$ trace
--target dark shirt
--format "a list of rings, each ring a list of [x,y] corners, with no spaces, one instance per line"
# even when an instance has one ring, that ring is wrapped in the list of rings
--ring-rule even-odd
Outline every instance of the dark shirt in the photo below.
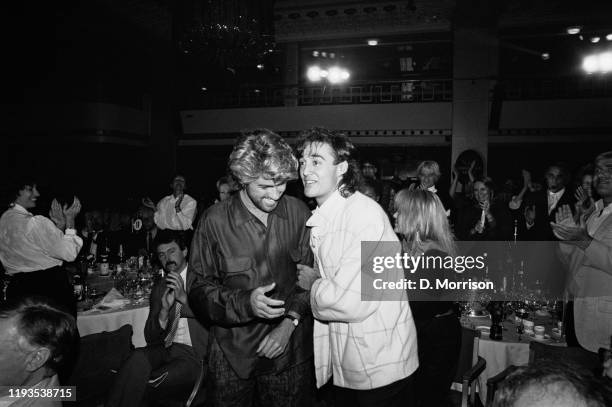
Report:
[[[478,204],[472,201],[465,206],[458,208],[455,227],[455,234],[459,240],[476,241],[496,241],[509,240],[512,238],[513,222],[510,212],[506,205],[493,202],[491,205],[490,211],[495,223],[491,224],[487,218],[485,222],[483,233],[470,233],[471,229],[474,228],[481,218],[482,210]]]
[[[418,321],[433,319],[436,315],[444,314],[453,308],[453,302],[445,298],[449,293],[441,293],[437,290],[426,291],[420,290],[415,293],[409,293],[410,306],[414,319]],[[417,269],[414,275],[407,274],[406,278],[414,278],[416,274],[420,278],[426,278],[431,281],[435,278],[446,279],[453,281],[457,280],[455,270],[441,269]],[[449,254],[437,249],[430,249],[424,252],[424,257],[438,257],[445,258]]]
[[[306,221],[312,215],[304,203],[290,196],[283,196],[274,211],[269,213],[266,226],[249,211],[242,202],[238,193],[229,199],[212,206],[202,215],[193,238],[189,268],[196,278],[189,295],[189,302],[196,317],[212,325],[211,331],[235,372],[242,378],[281,371],[310,359],[313,353],[312,344],[312,319],[309,302],[309,291],[302,290],[297,284],[297,263],[312,266],[313,256],[309,246],[309,231],[306,227]],[[267,320],[255,317],[250,305],[250,296],[254,288],[276,282],[274,290],[268,294],[272,298],[285,300],[285,310],[300,315],[300,321],[282,355],[272,360],[255,355],[260,342],[284,319]]]

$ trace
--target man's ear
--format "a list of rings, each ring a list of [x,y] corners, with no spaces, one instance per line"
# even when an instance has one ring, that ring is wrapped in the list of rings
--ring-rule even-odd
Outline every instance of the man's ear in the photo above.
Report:
[[[29,354],[26,359],[26,365],[25,367],[27,372],[33,372],[39,369],[46,364],[46,362],[50,359],[51,355],[51,351],[45,347],[41,347],[34,351]]]
[[[182,250],[182,254],[183,254],[185,258],[189,258],[187,257],[188,251],[187,247],[184,247],[186,248]]]
[[[344,175],[347,172],[348,168],[348,162],[346,161],[342,161],[344,162],[339,163],[336,168],[336,173],[338,177],[340,177]]]

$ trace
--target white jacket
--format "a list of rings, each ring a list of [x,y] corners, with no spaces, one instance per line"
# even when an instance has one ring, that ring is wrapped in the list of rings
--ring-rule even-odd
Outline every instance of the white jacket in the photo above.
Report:
[[[333,373],[334,384],[341,387],[364,390],[378,388],[408,377],[418,368],[416,331],[405,290],[397,291],[393,300],[378,290],[362,290],[362,282],[371,287],[372,278],[376,278],[367,259],[372,255],[394,256],[401,251],[401,246],[384,211],[375,201],[357,192],[345,199],[336,191],[322,206],[316,209],[306,224],[311,228],[311,245],[321,277],[313,285],[311,291],[312,312],[316,319],[314,327],[314,350],[317,387],[324,385]],[[385,270],[389,274],[386,279],[397,281],[403,278],[403,268]],[[363,248],[369,253],[362,253],[362,242],[374,242]]]

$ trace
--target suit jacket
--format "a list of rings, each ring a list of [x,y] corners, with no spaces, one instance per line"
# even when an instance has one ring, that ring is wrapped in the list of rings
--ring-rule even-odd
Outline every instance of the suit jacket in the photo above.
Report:
[[[153,288],[150,297],[150,309],[144,330],[145,338],[148,345],[163,344],[170,327],[168,323],[165,330],[159,325],[159,316],[162,306],[162,296],[166,287],[166,279],[162,278]],[[188,304],[182,308],[181,317],[188,318],[188,322],[189,332],[193,348],[199,358],[205,360],[207,355],[209,330],[196,319]],[[188,271],[186,279],[186,292],[189,293],[194,282],[195,278],[194,274]],[[175,305],[173,305],[169,311],[169,315],[174,315]]]
[[[574,320],[577,339],[581,346],[593,352],[597,352],[600,347],[609,348],[612,333],[612,215],[609,215],[594,233],[593,240],[585,250],[566,243],[559,243],[560,259],[569,267],[570,277],[568,284],[568,289],[574,298]],[[597,210],[590,217],[597,216]]]
[[[560,240],[554,236],[550,223],[555,221],[556,214],[560,207],[564,205],[570,205],[573,214],[575,200],[572,195],[571,191],[566,187],[564,192],[550,214],[548,214],[548,191],[544,190],[538,191],[528,195],[524,200],[519,212],[518,231],[521,240],[526,241],[555,241]],[[526,205],[528,206],[535,205],[536,215],[535,221],[533,227],[527,229],[525,219],[523,213]]]

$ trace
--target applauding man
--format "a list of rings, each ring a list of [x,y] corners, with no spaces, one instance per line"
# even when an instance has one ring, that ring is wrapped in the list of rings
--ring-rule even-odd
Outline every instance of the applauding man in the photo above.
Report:
[[[181,175],[176,175],[172,181],[171,185],[173,193],[163,198],[155,205],[150,198],[145,198],[142,204],[155,210],[154,219],[156,224],[159,229],[184,230],[191,230],[193,221],[196,213],[197,203],[194,198],[185,193],[186,185],[186,179]]]
[[[579,211],[573,216],[569,205],[562,205],[556,213],[555,222],[551,222],[552,232],[561,240],[560,247],[561,260],[569,267],[570,274],[568,290],[573,297],[573,320],[569,319],[567,328],[569,345],[574,340],[572,333],[574,330],[578,344],[589,351],[597,352],[599,348],[608,348],[612,334],[612,319],[610,311],[612,304],[612,151],[600,154],[595,160],[595,170],[593,180],[593,185],[601,199],[586,209],[578,207]],[[575,331],[571,325],[572,321],[575,325]]]
[[[144,332],[148,347],[136,349],[124,363],[118,374],[110,391],[107,406],[138,406],[146,404],[146,400],[172,400],[183,401],[187,399],[199,375],[202,362],[206,355],[208,340],[208,330],[195,319],[187,301],[187,295],[193,284],[194,276],[188,272],[187,249],[182,232],[170,231],[160,231],[156,239],[157,255],[166,275],[153,289],[150,298],[150,310]]]
[[[312,264],[306,221],[310,215],[305,203],[284,194],[287,182],[297,178],[297,161],[289,145],[279,136],[269,131],[261,130],[238,139],[230,156],[228,167],[241,186],[240,192],[209,208],[200,219],[191,248],[190,271],[197,275],[197,280],[189,295],[190,304],[197,317],[212,324],[208,376],[212,406],[310,406],[314,387],[312,369],[312,319],[309,314],[308,293],[297,286],[297,264]]]

